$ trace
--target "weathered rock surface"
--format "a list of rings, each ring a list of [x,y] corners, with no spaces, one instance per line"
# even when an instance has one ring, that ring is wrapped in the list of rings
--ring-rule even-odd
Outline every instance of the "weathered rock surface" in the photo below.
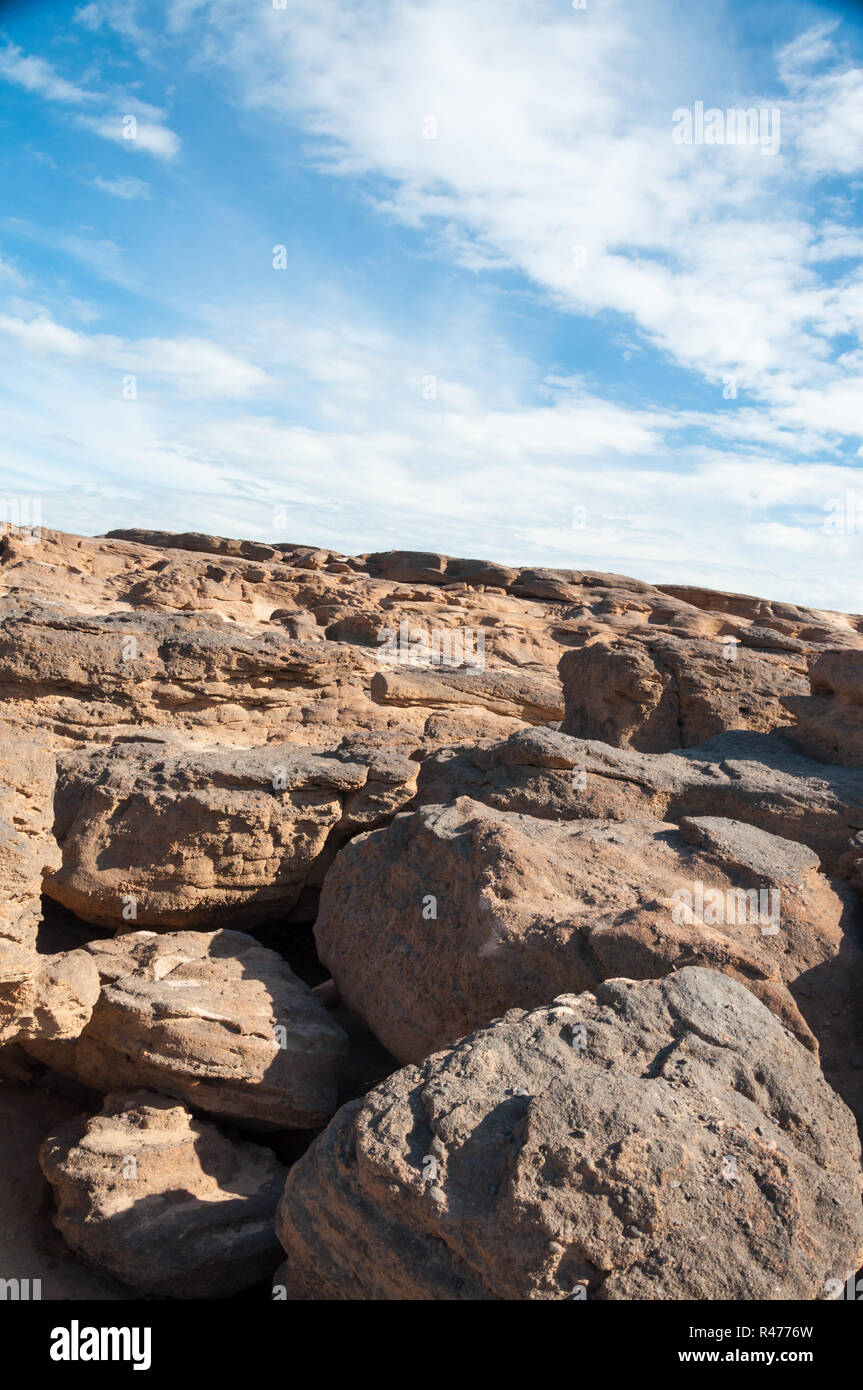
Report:
[[[296,977],[282,958],[247,935],[231,931],[156,933],[141,930],[87,945],[103,983],[90,1020],[74,1045],[26,1042],[26,1049],[52,1067],[101,1092],[146,1087],[181,1100],[210,1115],[258,1129],[313,1128],[323,1124],[336,1108],[340,1068],[347,1049],[347,1038],[309,987]]]
[[[452,1048],[395,1074],[361,1101],[345,1106],[288,1175],[276,1228],[287,1257],[276,1276],[289,1299],[412,1300],[679,1300],[815,1299],[830,1278],[845,1279],[863,1257],[859,1146],[851,1115],[822,1077],[816,1061],[745,988],[722,974],[691,967],[658,982],[607,981],[591,993],[564,996],[533,1012],[514,1011]]]
[[[809,692],[806,655],[797,651],[754,649],[731,638],[724,641],[635,632],[623,639],[594,642],[565,653],[559,665],[566,709],[562,730],[579,738],[596,739],[615,746],[653,752],[698,745],[721,731],[747,729],[765,732],[788,725],[793,720],[782,699]]]
[[[571,737],[552,729],[524,729],[500,742],[438,750],[422,761],[417,797],[421,803],[444,803],[464,794],[501,810],[518,811],[549,819],[628,819],[648,817],[677,822],[683,816],[717,815],[750,823],[778,835],[804,843],[817,852],[825,871],[844,873],[842,862],[854,837],[863,826],[863,770],[825,765],[790,747],[783,734],[723,733],[696,747],[658,755]]]
[[[830,651],[817,656],[810,665],[810,693],[788,698],[785,703],[797,720],[788,731],[788,737],[806,753],[825,762],[863,767],[863,653],[851,651]]]
[[[50,749],[42,744],[18,737],[12,729],[3,726],[0,730],[0,941],[10,941],[31,948],[35,946],[40,915],[40,897],[43,874],[59,863],[59,852],[51,834],[55,777],[55,761]]]
[[[721,649],[721,639],[734,635],[770,677],[763,704],[773,710],[773,687],[783,669],[823,650],[863,649],[863,619],[733,596],[680,593],[623,577],[584,571],[523,569],[432,554],[398,552],[352,557],[319,548],[133,530],[91,539],[44,530],[37,545],[8,534],[0,540],[0,694],[9,722],[28,729],[37,723],[64,745],[110,741],[145,727],[172,728],[200,741],[235,739],[256,746],[273,740],[332,747],[334,732],[394,731],[411,734],[417,748],[481,733],[499,737],[525,724],[559,719],[562,701],[556,667],[563,653],[602,638],[705,640]],[[404,622],[410,632],[483,634],[485,670],[381,668],[382,632],[399,630]]]
[[[269,1132],[274,1149],[291,1162],[336,1109],[391,1073],[395,1053],[413,1061],[511,1007],[543,1006],[562,990],[602,989],[609,975],[648,980],[704,964],[747,985],[810,1053],[818,1044],[827,1077],[863,1115],[863,1056],[857,1023],[863,978],[851,893],[824,871],[863,891],[860,695],[863,617],[580,570],[529,568],[406,550],[349,556],[324,547],[136,530],[88,539],[45,530],[22,537],[7,529],[0,551],[0,1073],[28,1086],[61,1089],[78,1110],[94,1110],[100,1094],[146,1086],[168,1130],[146,1152],[176,1150],[197,1210],[230,1208],[206,1196],[183,1109]],[[398,1258],[379,1277],[416,1298],[427,1277],[431,1297],[561,1297],[556,1286],[511,1272],[509,1231],[485,1240],[488,1119],[472,1140],[451,1231],[434,1236],[419,1284],[407,1269],[426,1236],[422,1224],[392,1227]],[[780,1291],[808,1287],[797,1252],[826,1250],[824,1207],[791,1158],[778,1178],[764,1167],[736,1236],[725,1222],[727,1271],[703,1276],[718,1297],[756,1297],[753,1260]],[[177,1194],[158,1182],[131,1205],[96,1165],[134,1124],[126,1113],[104,1114],[69,1147],[82,1239],[104,1238],[108,1258],[123,1257],[116,1231],[168,1231]],[[672,1267],[619,1257],[610,1201],[572,1210],[597,1249],[615,1249],[590,1289],[617,1298],[617,1286],[675,1298],[699,1283],[683,1247],[671,1242]],[[308,1241],[330,1249],[316,1276],[329,1297],[365,1297],[326,1272],[354,1218],[329,1234],[321,1193]],[[653,1157],[630,1167],[637,1201],[651,1191]],[[448,1251],[468,1248],[468,1275],[455,1294]],[[307,934],[326,875],[318,961]],[[700,1155],[703,1136],[681,1112],[679,1142]],[[179,1272],[151,1248],[153,1288]],[[820,1082],[816,1068],[809,1120],[822,1142]],[[759,1071],[747,1102],[777,1087]],[[776,1105],[777,1122],[796,1135],[793,1109]],[[634,1106],[624,1156],[643,1129]],[[705,1249],[709,1212],[690,1223]],[[275,951],[227,927],[253,927]],[[189,1256],[207,1246],[202,1215]],[[661,1054],[638,1083],[658,1079]],[[845,1149],[830,1180],[844,1181]]]
[[[448,807],[426,806],[350,843],[338,856],[325,881],[315,933],[320,958],[331,972],[345,1001],[402,1062],[417,1062],[510,1007],[531,1007],[559,993],[590,989],[608,977],[651,978],[694,963],[721,970],[743,981],[810,1048],[820,1039],[826,1073],[863,1118],[863,1045],[859,1016],[863,963],[853,899],[819,873],[817,856],[806,847],[735,821],[709,817],[686,818],[679,827],[655,820],[554,822],[496,810],[465,797]]]
[[[318,883],[338,844],[351,833],[382,823],[414,795],[418,764],[393,751],[356,747],[329,754],[274,743],[262,748],[226,748],[149,740],[61,755],[54,828],[62,849],[62,864],[45,878],[45,892],[84,919],[103,926],[122,927],[133,904],[138,925],[165,928],[268,921],[292,909],[306,883]]]
[[[186,1106],[146,1091],[109,1095],[99,1115],[70,1120],[45,1139],[40,1151],[40,1164],[54,1191],[57,1205],[55,1224],[72,1250],[99,1272],[109,1274],[143,1295],[189,1299],[229,1297],[269,1277],[280,1252],[273,1228],[273,1215],[285,1178],[285,1170],[266,1146],[230,1139],[210,1123],[194,1118]]]
[[[100,991],[99,973],[92,956],[82,949],[43,956],[24,947],[0,939],[0,1044],[43,1038],[52,1040],[76,1038],[90,1017]]]

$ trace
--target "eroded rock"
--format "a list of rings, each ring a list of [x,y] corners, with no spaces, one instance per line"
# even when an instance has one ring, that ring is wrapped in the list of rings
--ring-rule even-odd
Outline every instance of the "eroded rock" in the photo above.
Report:
[[[531,1012],[516,1010],[418,1066],[406,1067],[358,1102],[345,1106],[289,1173],[276,1221],[286,1260],[275,1277],[289,1299],[362,1300],[767,1300],[818,1298],[831,1278],[843,1281],[863,1256],[859,1145],[850,1113],[824,1080],[814,1059],[749,992],[727,975],[690,967],[657,982],[606,981],[593,993],[569,994]]]
[[[863,1116],[863,1040],[860,1036],[859,1000],[863,986],[863,961],[852,894],[826,880],[811,849],[739,822],[709,817],[684,818],[679,827],[655,820],[554,822],[496,810],[464,797],[447,807],[431,806],[398,817],[389,827],[357,838],[341,851],[325,880],[315,934],[319,953],[347,1003],[401,1062],[416,1062],[512,1006],[530,1007],[559,993],[590,989],[607,977],[651,978],[694,964],[711,966],[741,980],[810,1048],[819,1038],[827,1074]]]
[[[576,737],[597,740],[650,753],[694,746],[722,731],[748,729],[766,732],[792,723],[783,698],[808,692],[807,662],[804,654],[743,646],[735,637],[714,640],[635,632],[625,638],[590,643],[565,653],[559,665],[566,709],[562,730]]]
[[[186,1106],[146,1091],[108,1095],[100,1114],[70,1120],[46,1138],[40,1149],[40,1163],[57,1202],[56,1226],[71,1249],[98,1272],[112,1276],[142,1295],[188,1299],[229,1297],[270,1276],[279,1251],[273,1228],[273,1215],[285,1178],[285,1170],[268,1147],[228,1138],[212,1124],[194,1117]]]
[[[260,922],[280,918],[295,905],[305,884],[321,882],[331,839],[382,823],[414,795],[417,764],[393,751],[373,749],[327,754],[280,744],[248,749],[200,746],[150,739],[70,754],[60,758],[55,831],[62,847],[62,863],[45,880],[45,892],[90,923],[118,928],[128,921],[160,928],[210,926],[227,921]]]
[[[196,1109],[231,1122],[261,1129],[313,1128],[322,1125],[336,1108],[340,1070],[347,1047],[346,1036],[308,986],[296,977],[281,957],[244,934],[234,931],[157,933],[141,931],[87,944],[103,983],[90,1020],[74,1045],[27,1042],[27,1049],[47,1064],[99,1091],[148,1087],[187,1102]]]

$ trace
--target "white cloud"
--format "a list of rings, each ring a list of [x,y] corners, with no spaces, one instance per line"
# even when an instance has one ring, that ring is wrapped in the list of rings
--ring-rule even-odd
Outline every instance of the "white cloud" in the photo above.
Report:
[[[123,200],[149,199],[151,192],[150,185],[144,181],[132,176],[118,176],[108,180],[98,176],[92,180],[94,185],[104,192]]]
[[[17,46],[10,44],[0,51],[0,76],[50,101],[79,105],[98,100],[97,95],[67,80],[58,74],[51,64],[40,57],[26,54]]]
[[[46,314],[26,319],[0,314],[0,332],[15,340],[21,349],[38,357],[57,357],[78,360],[111,369],[118,379],[129,374],[139,377],[138,390],[143,392],[149,384],[168,383],[176,392],[201,398],[244,399],[272,384],[266,373],[253,364],[209,341],[193,337],[169,339],[149,338],[130,340],[102,334],[87,334],[58,324]]]
[[[120,143],[130,151],[146,153],[170,161],[176,158],[180,151],[180,140],[178,135],[168,127],[160,123],[139,119],[132,110],[105,117],[78,117],[78,124],[104,139]],[[134,118],[133,125],[130,118]]]
[[[60,75],[51,64],[39,56],[26,54],[17,46],[8,43],[0,52],[0,76],[51,102],[82,106],[95,104],[114,107],[113,114],[92,115],[80,114],[76,119],[80,127],[109,140],[120,141],[128,148],[143,151],[162,159],[174,160],[180,152],[180,140],[176,133],[164,124],[164,112],[132,94],[113,89],[94,91],[69,81]],[[122,18],[111,24],[124,32]],[[96,6],[87,6],[79,17],[95,10]],[[131,29],[126,36],[132,37]]]
[[[610,310],[623,316],[672,360],[717,384],[729,375],[768,416],[778,401],[781,423],[823,431],[831,402],[859,389],[859,375],[833,356],[832,339],[837,331],[859,336],[861,322],[843,299],[855,293],[822,277],[820,270],[834,256],[856,256],[859,239],[833,212],[822,228],[812,210],[806,181],[863,167],[863,73],[844,60],[832,24],[806,30],[778,55],[769,89],[758,91],[740,76],[732,29],[708,28],[670,3],[642,8],[619,0],[581,12],[531,0],[426,0],[416,3],[288,0],[286,11],[263,6],[252,15],[238,0],[211,0],[203,6],[174,5],[173,22],[206,25],[206,60],[231,70],[245,105],[300,121],[315,139],[318,162],[336,176],[373,178],[381,214],[428,231],[439,254],[476,271],[509,267],[522,271],[563,311],[591,315]],[[681,146],[671,141],[672,111],[699,94],[695,81],[714,94],[704,104],[781,109],[783,138],[779,156],[763,159],[758,146]],[[863,428],[843,411],[832,430]],[[785,400],[794,387],[804,387],[792,411]]]

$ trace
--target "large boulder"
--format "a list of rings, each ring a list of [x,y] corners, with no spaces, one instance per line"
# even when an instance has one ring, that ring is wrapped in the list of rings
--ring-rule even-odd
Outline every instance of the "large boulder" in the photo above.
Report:
[[[307,883],[319,883],[329,856],[346,835],[381,823],[413,796],[418,765],[399,753],[374,748],[326,754],[283,744],[238,749],[150,739],[65,755],[60,762],[56,802],[56,833],[62,849],[62,863],[45,878],[45,893],[93,924],[118,927],[129,921],[159,929],[278,919],[294,906]]]
[[[591,993],[563,996],[530,1012],[515,1010],[452,1047],[393,1075],[363,1099],[344,1107],[289,1173],[277,1215],[277,1231],[287,1258],[275,1277],[278,1295],[293,1300],[807,1300],[819,1297],[830,1279],[844,1280],[863,1258],[860,1149],[851,1114],[822,1077],[816,1061],[742,985],[716,972],[689,968],[654,982],[607,981]]]
[[[679,827],[656,820],[555,822],[498,810],[462,797],[449,807],[429,806],[398,816],[389,827],[358,837],[341,851],[325,880],[315,934],[318,950],[347,1003],[400,1061],[416,1062],[510,1007],[532,1007],[556,994],[593,988],[606,977],[651,978],[691,964],[704,964],[742,979],[808,1047],[820,1038],[827,1073],[863,1116],[863,1042],[860,1037],[859,1000],[863,984],[863,958],[855,925],[856,903],[848,890],[831,884],[818,870],[818,857],[806,847],[736,821],[707,817],[684,818]]]
[[[311,989],[296,977],[281,957],[246,935],[234,931],[158,933],[140,931],[87,945],[103,983],[90,1020],[75,1043],[25,1042],[26,1050],[47,1064],[100,1092],[146,1087],[187,1102],[196,1109],[238,1124],[261,1129],[303,1129],[321,1126],[336,1108],[340,1071],[347,1048],[346,1036]]]
[[[826,872],[846,874],[843,865],[850,843],[863,825],[863,769],[825,765],[792,749],[780,733],[727,732],[693,748],[664,753],[648,753],[575,738],[553,729],[530,728],[518,731],[504,741],[436,750],[423,761],[418,782],[419,803],[448,803],[463,794],[501,810],[518,811],[545,819],[629,819],[647,817],[676,822],[685,816],[717,815],[750,823],[775,834],[804,843],[816,852]]]
[[[228,1138],[211,1123],[194,1118],[186,1106],[145,1091],[108,1095],[100,1114],[71,1119],[44,1140],[39,1160],[57,1201],[55,1224],[72,1250],[97,1271],[119,1279],[141,1295],[185,1299],[230,1297],[270,1276],[279,1253],[272,1218],[286,1174],[269,1147]]]
[[[574,736],[652,753],[694,746],[725,730],[749,729],[766,732],[792,723],[792,716],[783,703],[784,697],[809,692],[806,655],[799,651],[760,650],[741,645],[735,638],[715,639],[646,633],[609,640],[597,640],[563,653],[559,666],[566,710],[562,730]]]

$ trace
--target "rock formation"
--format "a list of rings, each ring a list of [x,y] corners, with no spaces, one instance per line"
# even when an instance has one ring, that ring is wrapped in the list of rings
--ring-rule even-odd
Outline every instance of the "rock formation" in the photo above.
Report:
[[[229,1297],[269,1276],[278,1250],[272,1219],[286,1172],[267,1148],[227,1138],[213,1125],[193,1118],[188,1109],[159,1095],[138,1091],[108,1095],[99,1115],[72,1119],[45,1139],[40,1150],[40,1164],[56,1195],[56,1225],[73,1251],[98,1272],[111,1275],[143,1295],[185,1299]]]
[[[726,976],[691,967],[658,982],[607,981],[593,993],[564,995],[533,1011],[513,1010],[447,1050],[400,1071],[361,1101],[345,1106],[289,1174],[277,1216],[277,1231],[287,1257],[274,1278],[290,1300],[817,1299],[828,1280],[855,1268],[863,1254],[859,1146],[850,1115],[822,1077],[816,1061],[747,990]]]
[[[100,538],[45,531],[0,535],[0,1146],[11,1198],[0,1280],[30,1270],[48,1298],[813,1299],[861,1257],[860,1156],[847,1104],[863,1124],[863,617],[595,572],[539,569],[404,550],[350,556],[325,547],[126,529]]]
[[[449,807],[430,806],[397,817],[390,827],[355,838],[338,856],[325,882],[315,933],[319,953],[347,1003],[402,1062],[417,1062],[513,1006],[532,1007],[562,992],[582,991],[609,977],[651,978],[698,963],[740,978],[810,1049],[820,1040],[826,1072],[863,1120],[863,1034],[858,1006],[863,990],[863,956],[855,927],[856,903],[820,873],[817,856],[806,847],[733,820],[687,817],[677,826],[654,820],[556,822],[494,809],[462,797]]]
[[[141,931],[92,942],[87,946],[103,984],[90,1018],[72,1047],[35,1042],[24,1045],[38,1057],[97,1091],[149,1087],[185,1101],[210,1115],[260,1129],[312,1128],[325,1122],[335,1109],[340,1068],[347,1049],[346,1036],[314,994],[275,952],[260,946],[253,938],[233,931],[157,933]]]

